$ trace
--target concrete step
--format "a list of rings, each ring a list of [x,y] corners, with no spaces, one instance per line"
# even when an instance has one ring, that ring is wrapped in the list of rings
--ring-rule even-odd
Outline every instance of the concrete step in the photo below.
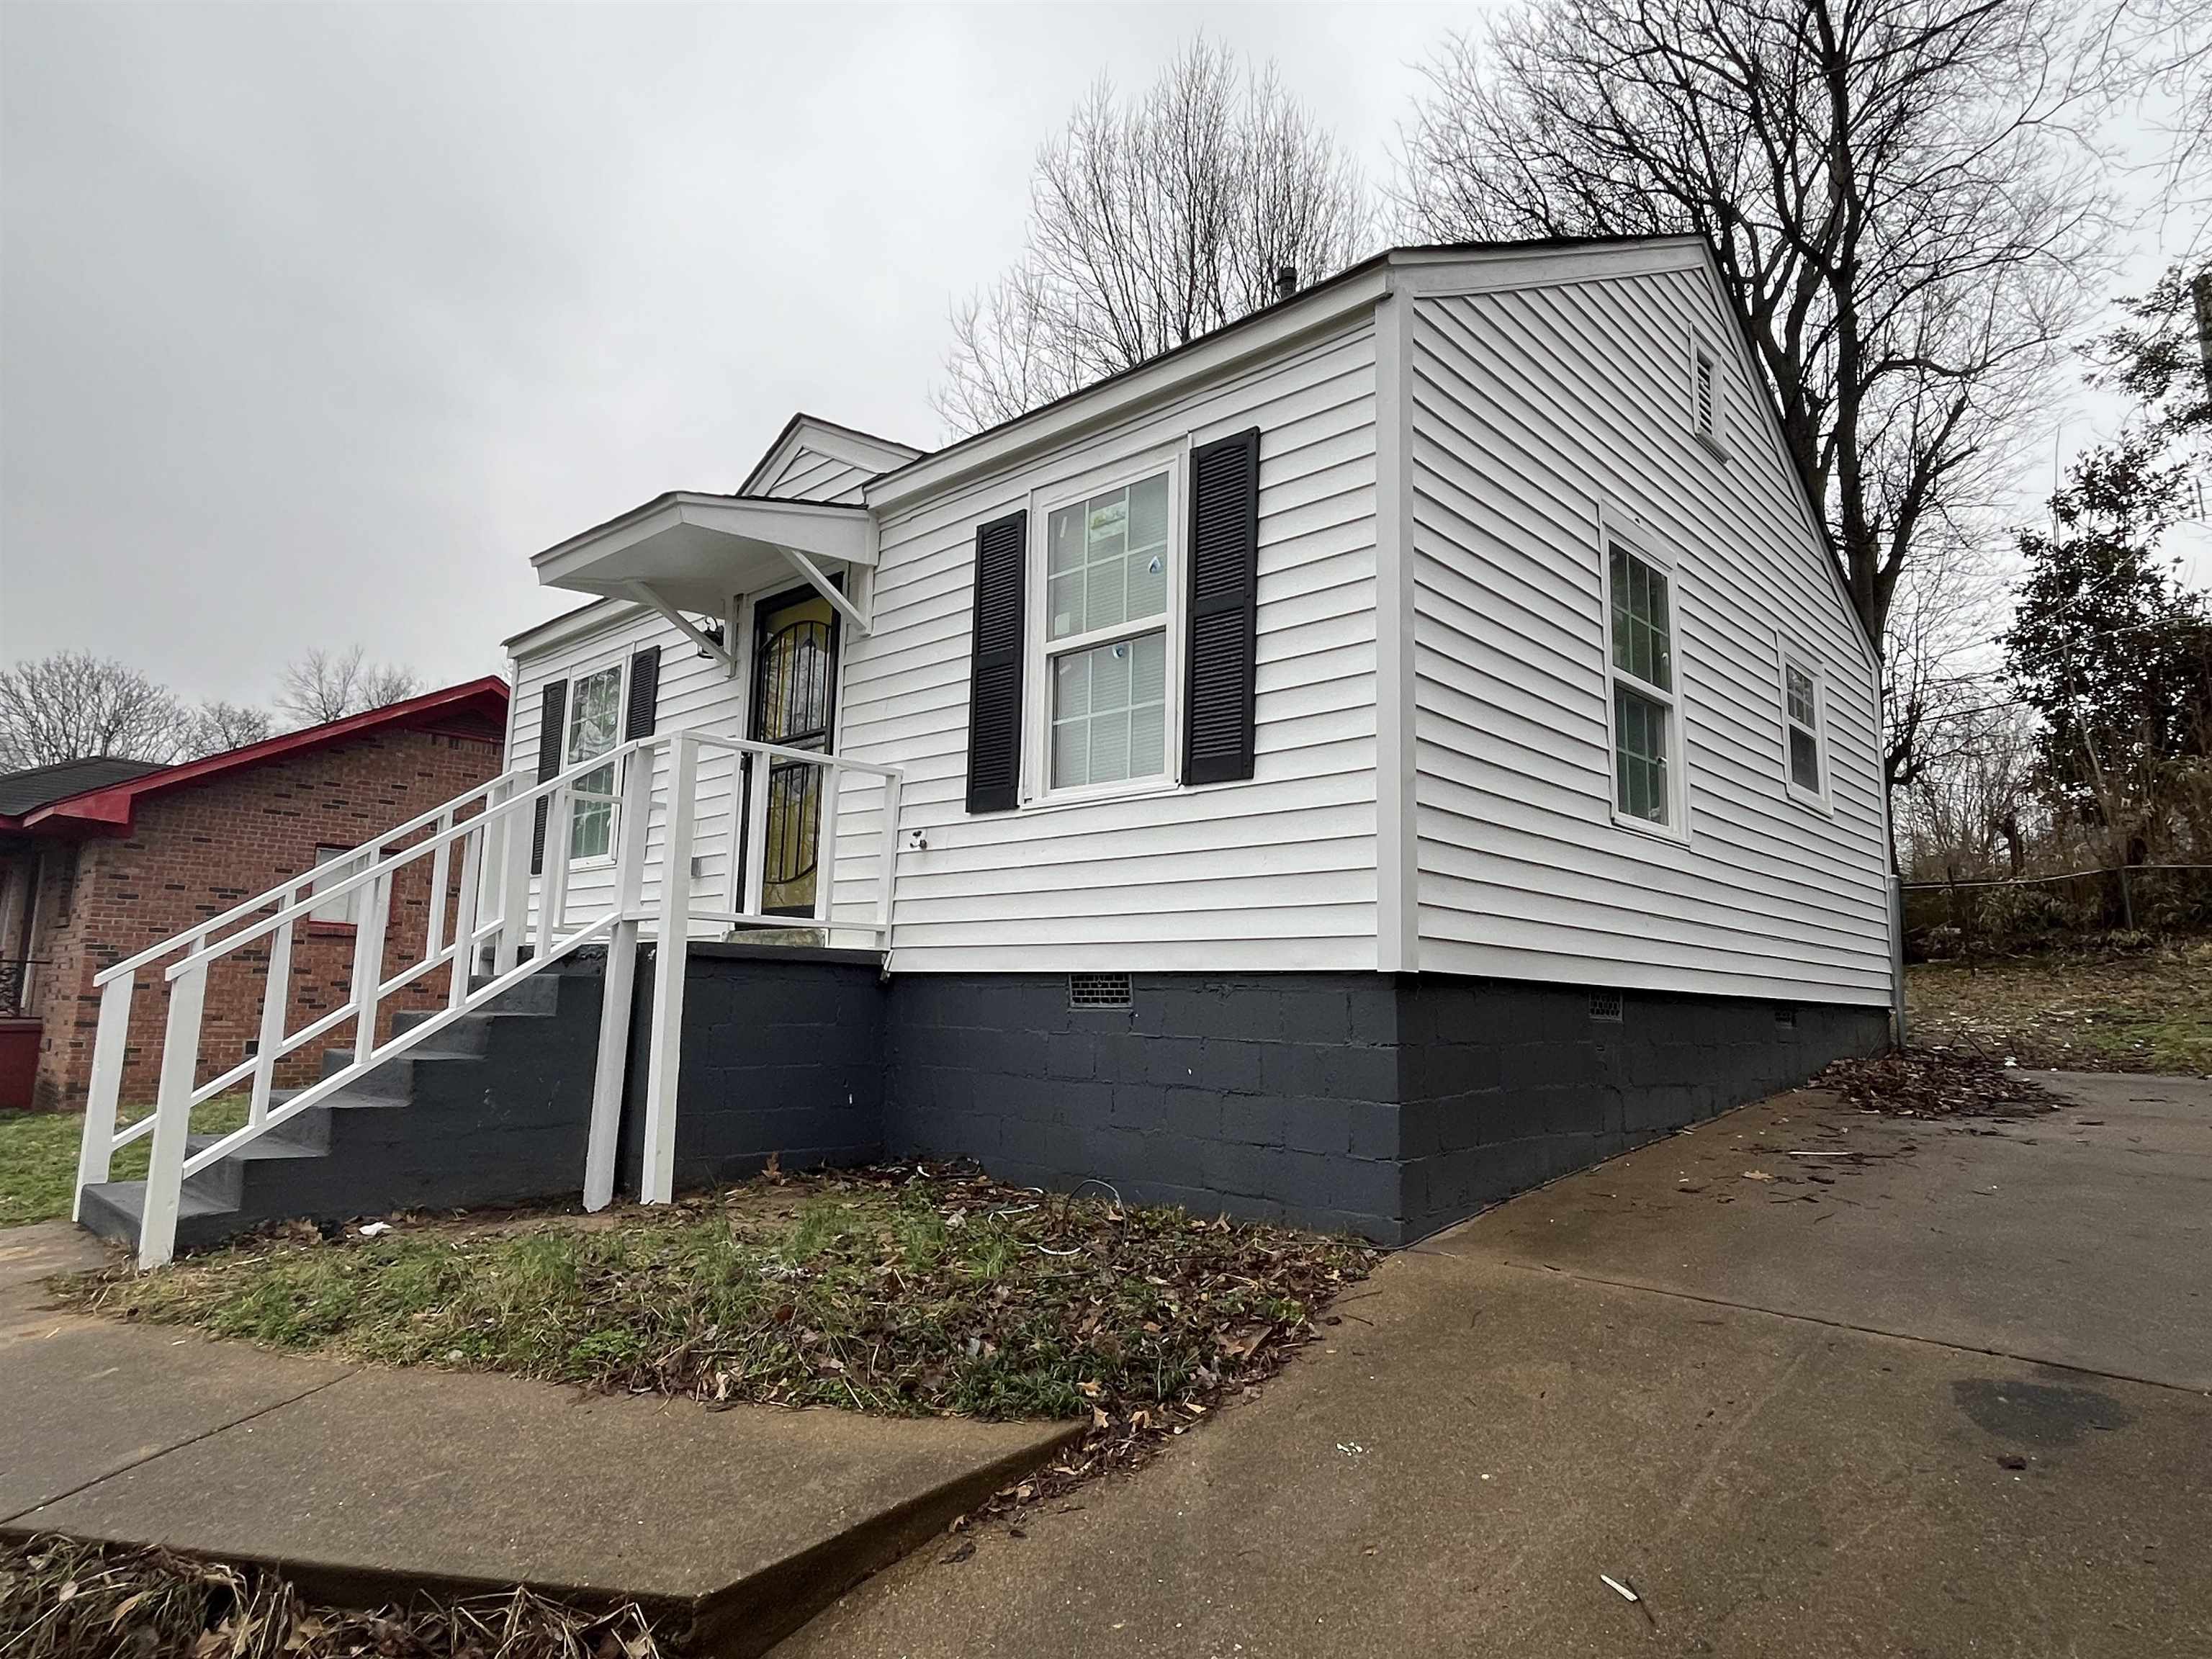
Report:
[[[180,1249],[203,1247],[272,1221],[298,1218],[326,1223],[417,1207],[436,1209],[525,1201],[573,1193],[581,1181],[584,1139],[597,1045],[597,988],[586,969],[566,975],[554,968],[520,982],[490,1007],[451,1021],[412,1048],[380,1064],[185,1182],[177,1242]],[[85,1224],[104,1236],[136,1242],[143,1202],[143,1182],[113,1182],[86,1191]],[[354,1063],[350,1046],[325,1048],[320,1075],[327,1080]],[[434,1012],[401,1012],[395,1023],[401,1030],[417,1030]],[[272,1107],[291,1103],[300,1090],[274,1091]],[[198,1134],[187,1142],[195,1153],[212,1145],[216,1137]]]
[[[143,1219],[145,1189],[144,1181],[114,1181],[90,1185],[83,1189],[79,1223],[98,1236],[136,1246]],[[180,1198],[177,1236],[179,1248],[192,1248],[217,1242],[236,1232],[236,1209],[187,1185]]]
[[[198,1194],[226,1210],[240,1207],[249,1170],[259,1164],[327,1158],[328,1147],[289,1137],[290,1122],[281,1131],[273,1130],[232,1152],[211,1166],[185,1178],[185,1193]],[[222,1138],[212,1134],[193,1134],[187,1137],[187,1157],[204,1151]],[[301,1119],[313,1115],[312,1108]]]
[[[405,1100],[416,1097],[425,1079],[424,1070],[453,1063],[475,1064],[483,1060],[482,1053],[442,1047],[438,1041],[447,1034],[441,1032],[439,1036],[378,1065],[346,1086],[349,1091],[363,1096],[381,1096]],[[354,1064],[354,1050],[349,1047],[325,1048],[322,1053],[321,1078],[328,1079]]]

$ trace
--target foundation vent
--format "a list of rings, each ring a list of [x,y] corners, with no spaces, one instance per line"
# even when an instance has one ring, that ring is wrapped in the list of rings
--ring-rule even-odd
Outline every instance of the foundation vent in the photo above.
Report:
[[[1775,1024],[1779,1028],[1795,1029],[1797,1024],[1796,1011],[1794,1007],[1778,1006],[1774,1012]]]
[[[1591,991],[1589,997],[1589,1014],[1591,1021],[1618,1024],[1623,1021],[1623,1000],[1620,991]]]
[[[1132,1006],[1132,981],[1128,973],[1075,973],[1068,977],[1068,1003],[1072,1009],[1127,1009]]]

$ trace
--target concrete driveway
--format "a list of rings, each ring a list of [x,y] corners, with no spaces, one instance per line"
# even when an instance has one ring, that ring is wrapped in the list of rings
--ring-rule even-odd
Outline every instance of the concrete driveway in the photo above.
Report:
[[[2075,1075],[2063,1113],[2028,1121],[1934,1124],[1866,1116],[1808,1092],[1761,1103],[1516,1201],[1394,1259],[1340,1306],[1341,1323],[1255,1404],[1230,1408],[1147,1470],[980,1537],[965,1559],[929,1547],[853,1592],[778,1650],[786,1656],[1300,1655],[2208,1655],[2212,1641],[2212,1083]]]

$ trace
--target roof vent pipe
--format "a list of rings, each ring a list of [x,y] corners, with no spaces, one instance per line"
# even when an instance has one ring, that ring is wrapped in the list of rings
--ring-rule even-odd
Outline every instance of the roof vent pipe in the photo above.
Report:
[[[1296,293],[1298,284],[1297,268],[1293,264],[1286,264],[1278,268],[1275,278],[1275,298],[1279,301],[1289,299]]]

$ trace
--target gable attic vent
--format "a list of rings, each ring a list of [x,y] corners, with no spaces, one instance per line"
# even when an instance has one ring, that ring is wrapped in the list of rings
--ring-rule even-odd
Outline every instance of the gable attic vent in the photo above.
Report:
[[[1621,993],[1616,990],[1603,991],[1593,990],[1589,994],[1589,1016],[1592,1021],[1606,1023],[1621,1023],[1623,1019],[1623,1000]]]
[[[1132,1006],[1132,981],[1128,973],[1072,973],[1068,978],[1068,1000],[1071,1009],[1127,1009]]]

